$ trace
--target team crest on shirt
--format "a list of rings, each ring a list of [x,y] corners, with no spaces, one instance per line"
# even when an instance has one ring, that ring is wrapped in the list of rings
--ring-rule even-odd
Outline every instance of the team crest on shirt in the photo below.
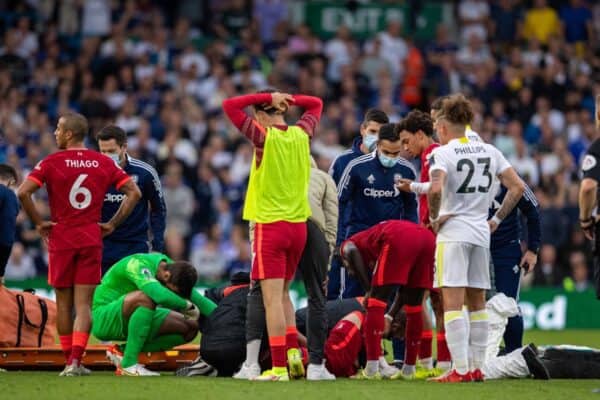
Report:
[[[369,184],[373,184],[375,181],[376,180],[374,176],[372,174],[367,177],[367,180]]]
[[[401,174],[394,174],[394,183],[397,184],[398,184],[403,177]]]
[[[145,268],[141,270],[142,275],[147,279],[152,279],[153,277],[151,271],[147,268]]]
[[[130,177],[131,178],[133,182],[137,184],[139,180],[139,179],[138,175],[134,174],[130,175]]]
[[[582,163],[582,169],[583,171],[587,171],[591,169],[596,166],[597,162],[595,156],[589,154],[584,157],[584,159]]]

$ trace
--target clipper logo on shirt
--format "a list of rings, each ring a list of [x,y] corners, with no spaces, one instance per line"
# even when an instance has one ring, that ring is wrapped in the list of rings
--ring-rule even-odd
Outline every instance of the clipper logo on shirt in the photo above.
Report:
[[[365,188],[363,192],[364,195],[368,197],[377,198],[382,198],[382,197],[386,198],[397,197],[400,193],[399,191],[395,190],[380,190],[372,188]]]
[[[125,194],[116,194],[106,193],[104,200],[105,202],[114,203],[121,203],[125,198]]]

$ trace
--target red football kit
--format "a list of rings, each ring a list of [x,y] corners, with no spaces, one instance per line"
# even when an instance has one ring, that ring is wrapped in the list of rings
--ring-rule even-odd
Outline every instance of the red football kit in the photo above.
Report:
[[[101,275],[102,239],[100,226],[102,205],[106,193],[113,184],[118,189],[131,178],[110,158],[98,152],[82,148],[59,151],[47,157],[36,166],[27,178],[41,187],[45,184],[48,194],[51,218],[55,224],[50,231],[48,244],[49,254],[49,275],[48,280],[51,285],[58,288],[70,287],[76,284],[99,284]]]
[[[350,241],[354,243],[358,249],[366,266],[373,271],[372,286],[393,285],[404,285],[408,287],[428,289],[432,287],[433,281],[433,269],[435,249],[435,235],[426,228],[408,221],[398,220],[388,220],[380,223],[368,229],[351,236],[342,246]]]

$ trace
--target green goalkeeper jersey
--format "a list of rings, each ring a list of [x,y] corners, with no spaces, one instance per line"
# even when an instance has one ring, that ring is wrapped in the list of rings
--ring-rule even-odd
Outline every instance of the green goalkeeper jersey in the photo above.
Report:
[[[140,290],[153,300],[157,305],[177,311],[185,309],[187,305],[187,301],[160,283],[155,277],[159,266],[162,261],[169,263],[174,262],[168,256],[158,253],[149,254],[135,254],[124,258],[112,266],[102,279],[100,285],[96,288],[93,299],[93,308],[110,303],[129,293]],[[196,290],[192,290],[190,301],[200,308],[203,314],[210,314],[216,305],[199,294]]]

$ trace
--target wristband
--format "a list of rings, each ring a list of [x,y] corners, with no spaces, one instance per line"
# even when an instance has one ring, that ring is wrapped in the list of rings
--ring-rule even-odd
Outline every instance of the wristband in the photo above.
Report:
[[[498,217],[497,215],[494,215],[491,220],[497,225],[500,225],[501,224],[503,220]]]
[[[390,322],[394,321],[393,320],[393,317],[391,315],[387,314],[386,315],[385,313],[384,318]]]
[[[419,182],[411,182],[410,184],[410,188],[411,192],[418,194],[425,194],[429,191],[431,184],[430,182],[423,182],[425,183]]]

